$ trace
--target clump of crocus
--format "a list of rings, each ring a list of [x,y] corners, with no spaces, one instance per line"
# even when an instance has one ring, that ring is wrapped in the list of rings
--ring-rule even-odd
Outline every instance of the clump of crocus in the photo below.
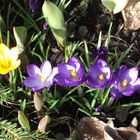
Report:
[[[52,67],[49,61],[47,60],[41,64],[40,68],[37,66],[33,64],[31,64],[27,65],[27,72],[29,76],[30,77],[28,77],[24,80],[24,84],[26,87],[30,87],[31,88],[35,91],[38,91],[46,87],[48,87],[48,88],[52,86],[53,84],[53,79],[55,75],[56,75],[58,71],[57,67],[54,67],[52,70]]]
[[[29,2],[29,6],[30,8],[33,12],[39,9],[39,7],[40,9],[43,4],[43,0],[30,0]]]
[[[80,85],[84,82],[85,78],[85,76],[84,67],[80,61],[80,60],[75,57],[71,57],[68,61],[67,63],[63,63],[58,65],[58,73],[55,77],[55,80],[58,85],[63,86],[76,86]]]
[[[123,96],[131,96],[136,90],[140,89],[140,78],[138,78],[138,69],[139,68],[135,67],[129,69],[124,65],[123,65],[116,71],[115,76],[113,87],[110,92],[110,95],[114,98],[118,99],[122,97]]]
[[[104,88],[110,85],[112,80],[113,75],[111,70],[105,61],[101,59],[98,59],[96,63],[89,68],[88,74],[86,82],[89,87],[94,88]]]
[[[10,71],[15,69],[18,68],[21,62],[18,58],[18,54],[19,55],[17,47],[14,47],[10,49],[5,45],[2,43],[0,43],[0,74],[6,74]]]

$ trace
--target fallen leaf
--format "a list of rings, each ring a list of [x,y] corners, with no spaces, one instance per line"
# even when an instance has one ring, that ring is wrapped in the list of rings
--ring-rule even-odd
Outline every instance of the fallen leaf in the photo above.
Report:
[[[104,130],[104,128],[106,124],[103,122],[94,117],[85,117],[81,119],[76,128],[76,130],[78,134],[79,139],[77,140],[113,140]]]
[[[120,136],[125,140],[140,140],[140,136],[138,132],[135,128],[131,127],[119,127],[121,128],[116,128],[117,131]]]
[[[129,30],[136,30],[140,28],[140,0],[129,0],[129,2],[122,12],[124,20],[125,28]]]
[[[76,130],[75,130],[78,135],[78,138],[75,140],[140,140],[140,135],[138,131],[133,127],[122,127],[118,128],[114,127],[113,121],[110,119],[108,123],[105,123],[94,117],[85,117],[81,119],[76,128]]]

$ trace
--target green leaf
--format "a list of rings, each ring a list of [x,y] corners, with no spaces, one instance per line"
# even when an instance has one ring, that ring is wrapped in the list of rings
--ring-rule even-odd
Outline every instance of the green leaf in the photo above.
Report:
[[[114,13],[114,14],[118,13],[124,9],[127,4],[129,0],[101,0],[103,5],[110,11]]]
[[[59,45],[63,46],[63,48],[66,44],[66,30],[57,29],[53,29],[52,27],[52,30],[53,34],[57,41]]]
[[[17,46],[20,54],[21,53],[24,51],[24,45],[27,35],[27,30],[24,26],[21,26],[17,27],[13,27],[13,30],[14,36],[16,40]]]
[[[24,112],[20,111],[18,111],[18,120],[23,129],[28,130],[26,131],[30,131],[30,125],[28,119],[25,115]]]
[[[48,0],[45,0],[43,5],[42,8],[43,14],[47,22],[51,28],[52,31],[54,36],[56,39],[59,45],[60,45],[64,47],[65,46],[66,38],[66,27],[63,14],[61,10],[53,3]]]
[[[0,30],[3,31],[6,29],[6,25],[1,15],[0,16]]]
[[[101,0],[102,4],[111,12],[113,12],[114,9],[116,4],[115,4],[114,0]]]

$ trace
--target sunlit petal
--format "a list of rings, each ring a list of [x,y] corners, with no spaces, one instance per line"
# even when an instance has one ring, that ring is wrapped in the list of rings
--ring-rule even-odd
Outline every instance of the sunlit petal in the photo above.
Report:
[[[49,61],[47,60],[44,62],[43,62],[40,68],[41,73],[45,79],[50,75],[52,71],[52,67]]]
[[[13,70],[19,67],[21,63],[21,61],[19,60],[15,61],[13,61],[11,67],[10,65],[10,70]]]
[[[5,44],[1,43],[0,43],[0,56],[9,57],[9,53],[10,53],[9,49]]]
[[[24,80],[24,84],[26,87],[35,88],[37,87],[42,88],[43,83],[42,83],[40,79],[36,77],[28,77]]]
[[[10,53],[9,57],[13,59],[13,60],[17,60],[19,53],[17,47],[14,47],[10,49]]]
[[[41,74],[40,70],[37,66],[33,64],[28,64],[30,65],[27,65],[26,69],[27,67],[27,73],[28,73],[30,77],[36,77],[36,75],[40,76]]]

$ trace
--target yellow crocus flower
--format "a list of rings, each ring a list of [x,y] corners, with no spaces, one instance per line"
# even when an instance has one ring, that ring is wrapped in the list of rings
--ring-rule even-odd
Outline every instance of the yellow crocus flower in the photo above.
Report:
[[[18,66],[19,68],[19,66],[21,62],[18,58],[18,54],[19,55],[17,47],[14,47],[10,49],[4,44],[2,43],[0,43],[0,74],[6,74],[10,71],[16,69]]]

